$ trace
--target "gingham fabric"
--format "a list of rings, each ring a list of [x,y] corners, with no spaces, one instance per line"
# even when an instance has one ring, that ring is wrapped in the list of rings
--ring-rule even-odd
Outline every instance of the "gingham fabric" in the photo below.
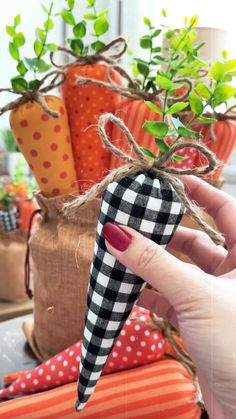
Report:
[[[12,206],[14,207],[7,209],[0,209],[0,230],[8,231],[12,231],[17,229],[18,217],[18,211],[17,207]]]
[[[78,387],[78,400],[76,404],[77,411],[81,411],[87,402],[94,390],[103,368],[117,338],[135,303],[144,284],[143,280],[127,269],[106,251],[105,241],[101,234],[103,225],[110,220],[133,228],[160,245],[164,247],[168,244],[184,213],[184,208],[177,194],[168,182],[154,177],[148,173],[128,176],[119,181],[110,184],[103,195],[97,230],[93,262],[91,268],[86,311]]]

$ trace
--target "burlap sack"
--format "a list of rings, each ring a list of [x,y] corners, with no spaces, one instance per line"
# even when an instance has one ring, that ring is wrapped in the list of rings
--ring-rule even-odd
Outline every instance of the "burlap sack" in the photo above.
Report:
[[[26,248],[26,234],[18,230],[6,232],[4,231],[0,231],[0,300],[15,301],[23,301],[27,298],[25,291],[24,280],[24,268]]]
[[[42,360],[48,359],[82,338],[90,265],[92,260],[96,228],[100,203],[100,199],[95,199],[81,207],[76,220],[69,220],[60,213],[64,202],[68,201],[71,197],[44,198],[41,194],[37,194],[36,198],[42,212],[40,220],[35,224],[30,242],[30,253],[32,260],[32,267],[34,282],[34,320],[33,337],[31,337],[35,344]]]

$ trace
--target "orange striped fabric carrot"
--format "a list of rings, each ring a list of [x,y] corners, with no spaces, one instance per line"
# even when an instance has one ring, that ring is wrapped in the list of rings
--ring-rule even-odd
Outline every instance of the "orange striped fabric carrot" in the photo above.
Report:
[[[128,371],[111,374],[102,377],[97,386],[97,388],[84,410],[80,412],[79,417],[87,419],[148,419],[152,418],[165,419],[199,419],[201,414],[199,407],[195,404],[195,388],[191,378],[183,366],[175,360],[164,360]],[[2,403],[0,411],[0,418],[5,419],[53,419],[69,419],[78,418],[78,414],[75,410],[75,405],[77,385],[75,382],[56,389],[30,396]]]
[[[123,120],[125,124],[129,129],[135,140],[139,146],[145,147],[151,150],[154,154],[158,154],[158,149],[155,143],[154,139],[155,137],[151,135],[142,128],[145,121],[160,121],[162,116],[153,112],[145,103],[142,99],[138,100],[128,99],[124,99],[116,109],[116,115]],[[132,155],[132,151],[129,146],[125,137],[118,126],[114,124],[112,131],[112,143],[126,153]],[[111,170],[117,168],[122,165],[124,165],[124,163],[120,158],[115,155],[112,155],[110,161],[109,169]]]

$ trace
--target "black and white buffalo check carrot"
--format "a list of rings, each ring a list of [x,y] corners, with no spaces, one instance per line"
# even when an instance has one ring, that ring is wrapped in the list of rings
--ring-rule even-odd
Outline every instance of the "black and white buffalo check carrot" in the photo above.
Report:
[[[87,402],[94,390],[110,352],[144,285],[144,281],[127,269],[120,263],[106,250],[105,241],[101,234],[103,225],[110,221],[131,227],[140,232],[147,237],[164,247],[168,244],[182,218],[184,208],[177,194],[171,185],[161,178],[157,178],[148,172],[123,177],[119,182],[115,181],[108,186],[103,195],[97,229],[93,260],[90,275],[82,350],[78,387],[78,400],[76,406],[76,411],[81,411]]]

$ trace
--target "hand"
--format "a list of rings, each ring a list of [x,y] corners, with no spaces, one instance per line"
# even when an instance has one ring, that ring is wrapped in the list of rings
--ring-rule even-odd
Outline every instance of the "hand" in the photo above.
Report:
[[[116,240],[106,241],[107,249],[122,263],[133,272],[144,279],[148,283],[158,292],[147,290],[141,295],[139,303],[160,315],[166,317],[178,327],[194,363],[198,370],[199,377],[207,384],[204,388],[206,406],[209,414],[213,419],[227,418],[236,419],[236,222],[234,218],[236,213],[236,200],[195,177],[184,176],[183,179],[190,199],[194,200],[212,216],[218,228],[225,236],[227,250],[220,246],[216,246],[205,233],[182,227],[178,228],[170,244],[171,249],[184,253],[191,258],[200,269],[179,260],[154,243],[132,229],[124,226],[116,226]],[[119,242],[119,236],[126,243],[122,250],[118,250],[113,246]]]

